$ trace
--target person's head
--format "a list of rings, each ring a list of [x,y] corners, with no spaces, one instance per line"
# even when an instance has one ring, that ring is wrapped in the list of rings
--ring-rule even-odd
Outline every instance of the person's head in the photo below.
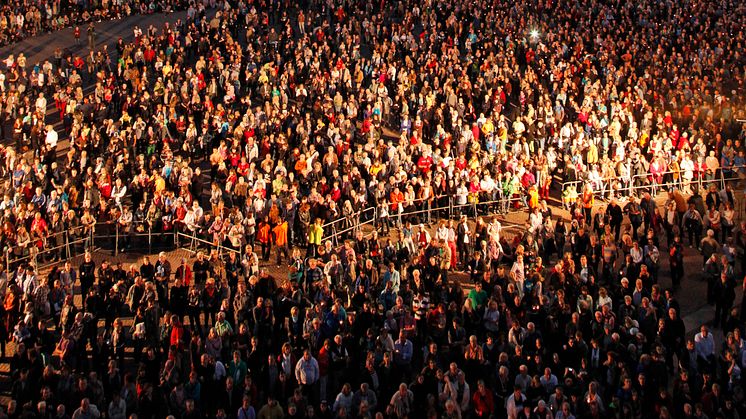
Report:
[[[446,403],[445,404],[446,413],[450,416],[450,415],[454,415],[457,411],[457,409],[458,409],[456,404],[452,399],[448,399]]]
[[[519,371],[520,375],[525,376],[528,374],[528,369],[526,365],[520,365],[519,367]]]
[[[711,389],[712,389],[712,393],[716,396],[720,396],[721,390],[721,388],[719,384],[717,383],[713,383]]]

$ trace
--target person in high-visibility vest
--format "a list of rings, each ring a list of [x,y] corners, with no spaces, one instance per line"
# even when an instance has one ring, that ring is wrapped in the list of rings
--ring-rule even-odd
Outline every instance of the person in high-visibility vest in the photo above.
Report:
[[[321,243],[324,231],[322,225],[322,220],[319,218],[317,218],[314,223],[310,225],[307,238],[308,240],[307,254],[305,255],[308,257],[315,257],[317,248]]]

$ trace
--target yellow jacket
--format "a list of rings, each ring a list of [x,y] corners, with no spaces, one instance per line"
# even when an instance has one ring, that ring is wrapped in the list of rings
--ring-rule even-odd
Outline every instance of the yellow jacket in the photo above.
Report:
[[[316,245],[320,245],[322,240],[323,234],[323,228],[316,224],[312,224],[309,229],[308,236],[308,243]]]

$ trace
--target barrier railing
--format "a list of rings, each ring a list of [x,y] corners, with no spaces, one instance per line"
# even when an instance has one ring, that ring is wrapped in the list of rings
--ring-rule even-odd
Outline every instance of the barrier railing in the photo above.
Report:
[[[465,212],[474,216],[479,214],[504,213],[509,212],[512,206],[517,203],[527,203],[524,191],[514,196],[480,201],[477,194],[470,194],[465,204],[454,204],[454,197],[448,196],[446,205],[431,206],[431,202],[424,202],[426,208],[420,209],[412,205],[408,207],[413,209],[393,213],[387,210],[389,222],[394,219],[394,226],[401,226],[406,220],[416,216],[423,216],[423,222],[431,223],[433,214],[442,215],[451,220],[455,214]],[[331,241],[335,247],[339,247],[341,242],[350,234],[361,230],[363,226],[372,224],[377,232],[381,219],[381,211],[374,207],[367,209],[372,211],[374,217],[341,230],[335,230],[336,222],[326,224],[332,227],[331,234],[323,237],[324,241]],[[444,197],[436,197],[435,201],[442,199]]]
[[[221,258],[229,253],[235,253],[240,259],[243,254],[243,246],[241,246],[237,249],[232,248],[216,242],[203,239],[193,234],[189,234],[178,231],[174,235],[174,243],[175,247],[182,247],[195,255],[199,250],[198,249],[201,245],[212,251],[213,250],[217,251],[218,257]],[[189,243],[188,247],[181,244],[185,244]]]
[[[42,269],[58,263],[58,259],[68,259],[75,256],[76,248],[92,240],[90,234],[78,236],[76,230],[66,230],[61,232],[48,235],[42,238],[33,239],[30,243],[25,246],[11,246],[6,249],[5,261],[6,265],[6,271],[10,272],[11,268],[24,261],[38,269]],[[57,243],[59,238],[62,238],[62,243],[49,246],[51,242]],[[38,247],[37,242],[42,239],[43,244],[41,248]]]
[[[171,236],[173,232],[164,231],[155,233],[149,223],[146,230],[138,232],[136,228],[137,224],[132,224],[130,233],[122,231],[121,225],[115,222],[102,222],[96,224],[94,228],[86,229],[81,227],[47,235],[42,239],[34,239],[25,247],[12,246],[7,249],[5,260],[7,270],[20,263],[25,262],[40,270],[58,263],[57,259],[68,259],[86,251],[101,248],[111,249],[116,257],[120,252],[120,243],[123,239],[129,241],[147,237],[148,253],[152,253],[154,235],[161,238]],[[41,249],[34,243],[43,239],[44,244]],[[49,247],[48,243],[58,243],[61,237],[61,243]]]
[[[211,251],[215,250],[217,254],[216,267],[216,276],[219,278],[223,278],[225,273],[225,267],[223,263],[223,256],[233,252],[240,261],[243,256],[243,246],[236,249],[222,245],[223,244],[209,241],[192,234],[176,231],[174,234],[174,246],[177,248],[184,244],[189,243],[188,247],[186,246],[181,246],[195,255],[199,250],[196,250],[202,245]]]
[[[332,234],[322,238],[326,241],[331,240],[332,244],[336,247],[340,247],[339,240],[345,238],[351,233],[355,233],[361,230],[363,226],[373,224],[377,222],[377,210],[375,207],[371,207],[366,210],[372,210],[372,216],[371,218],[361,222],[353,222],[353,224],[341,230],[336,230],[336,225],[332,223]]]
[[[139,224],[133,223],[127,232],[123,231],[121,225],[116,222],[96,223],[94,228],[83,234],[85,227],[79,227],[75,230],[62,232],[49,235],[43,239],[47,242],[61,243],[40,248],[31,243],[28,247],[28,252],[18,255],[15,247],[8,248],[5,255],[7,269],[25,260],[40,269],[55,263],[50,261],[55,254],[67,258],[72,257],[78,249],[87,250],[100,246],[113,249],[114,256],[120,252],[120,242],[125,239],[147,238],[148,252],[152,253],[154,233],[159,238],[173,236],[173,242],[178,248],[180,241],[189,243],[188,249],[193,252],[198,244],[217,250],[220,256],[232,252],[241,255],[243,249],[237,250],[183,231],[174,226],[172,231],[164,231],[154,232],[151,224],[147,223],[145,231],[136,228]],[[418,199],[410,202],[399,211],[387,209],[385,217],[396,225],[401,225],[406,218],[421,217],[422,221],[431,222],[434,214],[437,218],[452,218],[459,213],[466,213],[473,216],[483,213],[508,213],[516,203],[521,203],[524,208],[528,198],[523,189],[519,193],[504,197],[501,191],[470,193],[466,197],[436,196],[430,199]],[[329,240],[337,247],[343,239],[367,225],[373,225],[378,230],[383,212],[377,207],[368,207],[349,216],[336,219],[323,225],[324,231],[329,233],[322,239]],[[682,171],[667,171],[657,175],[671,181],[657,183],[650,172],[629,177],[625,182],[628,186],[620,190],[629,193],[641,190],[656,192],[658,188],[687,186]],[[697,182],[700,188],[712,183],[719,183],[722,188],[728,182],[740,179],[739,173],[746,171],[746,167],[735,166],[725,170],[718,170],[719,176],[710,177],[696,176],[690,182]],[[592,180],[585,179],[561,183],[563,190],[571,186],[577,187]],[[603,187],[594,189],[594,194],[603,194],[609,192],[611,188]],[[618,180],[608,178],[595,181],[608,183]],[[62,242],[57,241],[62,235]],[[456,203],[457,199],[463,203]]]
[[[94,235],[92,243],[98,243],[101,248],[101,240],[107,240],[106,247],[111,246],[112,251],[115,256],[124,250],[120,248],[123,240],[132,246],[132,241],[144,238],[147,240],[148,253],[153,253],[153,236],[159,238],[165,243],[173,243],[173,237],[169,240],[168,238],[174,235],[177,227],[174,225],[170,231],[160,231],[154,232],[151,224],[147,223],[132,223],[128,231],[119,223],[110,222],[102,225],[109,234],[98,233]],[[137,226],[142,225],[144,229],[138,232]],[[114,239],[113,247],[108,240]]]
[[[324,232],[331,231],[333,236],[340,234],[345,234],[356,231],[361,225],[369,224],[370,221],[376,219],[376,207],[367,207],[348,216],[343,216],[337,219],[322,225]]]
[[[718,169],[716,174],[708,176],[702,171],[694,171],[691,178],[685,176],[685,171],[666,171],[655,174],[648,172],[627,177],[599,178],[594,179],[588,178],[560,183],[563,194],[569,187],[574,187],[578,195],[577,199],[581,199],[583,190],[578,187],[591,183],[595,198],[604,198],[614,190],[610,183],[620,181],[623,186],[618,189],[622,196],[628,196],[639,191],[646,191],[655,196],[663,189],[672,187],[682,189],[695,185],[698,189],[702,190],[712,184],[717,184],[720,189],[724,189],[728,182],[740,180],[739,172],[746,171],[746,166],[733,166],[723,170],[722,168]],[[658,178],[664,181],[658,182]]]

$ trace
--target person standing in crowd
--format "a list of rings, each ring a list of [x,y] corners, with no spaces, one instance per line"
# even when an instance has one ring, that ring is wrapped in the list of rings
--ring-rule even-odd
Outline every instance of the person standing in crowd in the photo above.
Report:
[[[280,220],[276,226],[272,230],[274,243],[277,250],[277,266],[280,267],[282,263],[283,259],[282,260],[283,254],[286,259],[289,259],[288,236],[288,224],[286,220]]]
[[[88,45],[88,49],[92,51],[95,49],[95,42],[97,34],[96,31],[93,21],[88,26],[87,31]]]
[[[84,260],[79,267],[78,272],[80,281],[81,295],[87,296],[90,288],[94,285],[95,279],[95,274],[96,266],[92,259],[92,255],[90,252],[86,252],[84,256]]]
[[[309,350],[305,350],[302,357],[298,361],[295,367],[295,378],[303,391],[304,396],[309,398],[310,400],[314,400],[318,395],[317,383],[320,377],[319,366],[318,362],[311,354]]]
[[[306,251],[306,257],[315,257],[317,254],[317,248],[321,245],[324,232],[322,225],[322,220],[317,217],[313,224],[311,224],[308,230],[307,239],[308,245]]]

